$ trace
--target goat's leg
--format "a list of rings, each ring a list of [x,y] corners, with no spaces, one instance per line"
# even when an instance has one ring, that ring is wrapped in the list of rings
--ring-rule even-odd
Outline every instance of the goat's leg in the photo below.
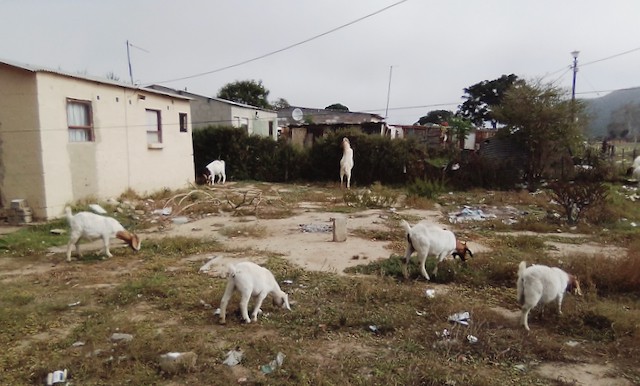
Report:
[[[349,172],[347,175],[347,189],[350,189],[350,181],[351,175]]]
[[[251,292],[247,292],[242,292],[240,303],[241,316],[246,322],[250,324],[251,320],[248,315],[248,304],[250,300],[251,296]]]
[[[528,332],[530,329],[528,323],[528,315],[530,310],[531,309],[526,306],[523,306],[522,309],[521,322],[522,324]]]
[[[267,292],[263,292],[258,295],[256,301],[252,315],[252,320],[257,323],[257,316],[258,314],[261,310],[261,306],[264,300],[268,294]]]
[[[109,249],[109,243],[110,241],[108,236],[103,236],[104,251],[107,257],[111,258],[112,256],[112,255]]]
[[[420,270],[422,274],[426,279],[426,280],[430,281],[430,278],[426,271],[425,265],[426,261],[428,255],[426,253],[424,254],[419,253],[420,263]],[[434,277],[436,272],[435,273],[434,271]],[[436,267],[437,269],[437,264]]]
[[[232,296],[235,286],[235,284],[232,278],[229,278],[220,304],[220,324],[226,324],[226,311],[228,303]]]
[[[68,243],[67,250],[67,256],[66,258],[67,262],[71,262],[71,255],[73,247],[75,246],[76,252],[76,253],[80,258],[79,238],[80,237],[77,238],[72,236],[69,241]]]
[[[437,259],[436,260],[436,264],[434,269],[432,273],[435,276],[433,277],[437,276],[438,268],[439,264],[447,257],[448,253],[447,252],[443,252],[439,254]]]
[[[563,298],[563,294],[559,294],[557,299],[558,313],[558,314],[562,315],[562,311],[561,309]]]
[[[412,246],[411,244],[408,244],[406,249],[403,267],[403,275],[406,280],[408,277],[408,265],[410,260],[411,254],[415,251]]]

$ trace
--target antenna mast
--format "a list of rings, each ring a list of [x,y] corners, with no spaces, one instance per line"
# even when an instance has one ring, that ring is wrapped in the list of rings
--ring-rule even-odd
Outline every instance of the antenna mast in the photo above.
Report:
[[[391,81],[393,65],[391,65],[390,68],[389,72],[389,76],[388,89],[386,106],[385,113],[385,121],[388,117],[388,112],[390,95]]]

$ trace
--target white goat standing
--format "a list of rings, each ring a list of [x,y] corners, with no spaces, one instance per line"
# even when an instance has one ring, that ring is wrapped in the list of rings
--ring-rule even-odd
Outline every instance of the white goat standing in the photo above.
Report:
[[[449,255],[452,254],[459,256],[464,261],[467,252],[473,257],[472,253],[467,247],[466,242],[459,242],[453,232],[444,229],[439,225],[423,222],[419,223],[412,227],[405,220],[401,220],[401,224],[406,233],[408,243],[405,254],[404,275],[408,276],[407,267],[412,253],[416,250],[420,263],[420,269],[423,276],[428,280],[431,280],[425,269],[426,258],[430,255],[436,255],[437,259],[436,265],[433,271],[433,276],[437,275],[438,264]]]
[[[73,215],[70,207],[66,207],[65,211],[71,230],[67,250],[67,262],[71,261],[71,254],[73,246],[75,245],[76,253],[79,258],[81,256],[79,244],[81,238],[94,239],[101,238],[104,245],[104,250],[107,257],[112,257],[109,248],[110,238],[117,238],[124,241],[135,251],[139,251],[141,246],[141,241],[137,235],[127,231],[115,218],[104,216],[89,212],[79,212]]]
[[[576,295],[582,296],[579,282],[576,277],[556,267],[550,267],[543,265],[533,265],[527,268],[525,260],[519,264],[518,272],[517,289],[518,302],[522,307],[521,321],[526,330],[530,330],[528,323],[528,315],[531,309],[540,303],[545,304],[553,301],[557,301],[558,313],[562,314],[561,308],[563,297],[565,292],[572,292]]]
[[[249,324],[252,320],[256,323],[258,313],[263,302],[267,295],[272,294],[274,306],[275,305],[291,310],[288,299],[288,295],[280,289],[280,287],[271,271],[252,262],[242,262],[235,264],[230,264],[228,268],[228,275],[226,288],[220,304],[220,324],[226,324],[226,309],[229,301],[235,289],[239,291],[241,295],[240,306],[242,318]],[[251,319],[248,317],[248,304],[251,297],[257,297]]]
[[[345,177],[346,177],[346,185],[347,189],[350,189],[351,172],[354,165],[353,153],[353,149],[351,148],[349,138],[344,137],[342,141],[343,155],[340,161],[340,174],[341,188]]]
[[[209,176],[207,176],[207,182],[214,186],[217,177],[219,177],[219,182],[224,184],[226,180],[225,167],[225,160],[215,160],[205,166],[209,172]]]

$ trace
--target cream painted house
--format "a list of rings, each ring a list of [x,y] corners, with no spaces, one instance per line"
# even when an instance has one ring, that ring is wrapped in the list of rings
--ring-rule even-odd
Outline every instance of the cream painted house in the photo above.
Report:
[[[49,219],[62,216],[66,205],[82,199],[103,199],[119,196],[129,189],[143,195],[165,189],[177,189],[186,187],[195,179],[189,98],[100,78],[78,75],[0,60],[0,207],[7,209],[13,200],[25,199],[36,219]]]
[[[255,135],[277,139],[277,130],[278,114],[274,111],[214,97],[210,97],[174,89],[159,85],[152,85],[148,87],[158,90],[191,98],[192,125],[195,130],[211,126],[231,126],[245,130],[250,135]]]

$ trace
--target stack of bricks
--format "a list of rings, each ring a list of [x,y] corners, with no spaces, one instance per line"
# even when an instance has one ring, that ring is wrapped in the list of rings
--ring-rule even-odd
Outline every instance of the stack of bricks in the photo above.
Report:
[[[32,223],[32,211],[27,205],[25,199],[16,199],[11,201],[11,206],[8,212],[8,222],[12,225],[16,225],[28,223]]]

